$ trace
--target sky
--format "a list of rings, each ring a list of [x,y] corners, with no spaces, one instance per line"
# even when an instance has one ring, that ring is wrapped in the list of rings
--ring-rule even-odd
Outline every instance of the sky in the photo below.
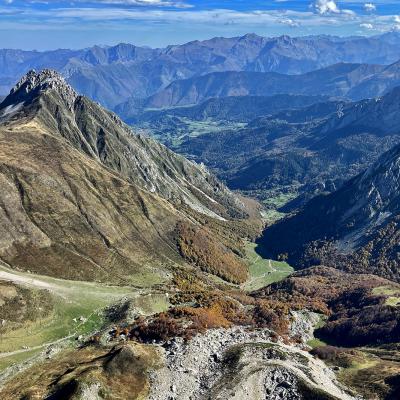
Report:
[[[265,36],[276,36],[285,34],[295,36],[326,34],[343,36],[358,35],[374,35],[394,30],[400,31],[400,0],[253,0],[100,0],[96,1],[76,0],[72,1],[54,0],[0,0],[0,48],[12,48],[44,50],[59,48],[83,48],[95,45],[111,45],[122,42],[154,47],[163,47],[169,44],[178,44],[194,40],[200,40],[218,36],[230,37],[253,33]]]

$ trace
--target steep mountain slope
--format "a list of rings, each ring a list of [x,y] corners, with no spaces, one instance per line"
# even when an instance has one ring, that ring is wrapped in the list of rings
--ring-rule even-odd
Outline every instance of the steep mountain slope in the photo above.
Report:
[[[331,102],[314,105],[300,110],[284,111],[270,117],[256,119],[243,129],[207,134],[193,138],[187,138],[179,147],[179,151],[188,156],[205,163],[228,182],[231,187],[247,190],[269,190],[279,186],[300,186],[301,191],[312,192],[320,190],[332,190],[345,180],[350,178],[363,170],[381,154],[392,147],[400,141],[400,131],[399,108],[400,90],[396,88],[386,95],[380,98],[352,103]]]
[[[357,87],[366,80],[374,81],[374,76],[382,71],[384,67],[378,65],[356,64],[342,64],[333,65],[325,68],[300,75],[285,75],[272,72],[265,73],[244,71],[234,72],[218,72],[175,81],[165,88],[144,101],[139,101],[135,107],[158,108],[198,104],[210,98],[233,96],[259,96],[283,94],[309,95],[320,95],[342,97],[348,97],[356,100],[367,97],[373,97],[383,93],[378,86],[369,92],[365,89],[359,93],[362,97],[357,97]],[[390,87],[391,79],[388,77],[386,87]]]
[[[398,47],[400,40],[398,33],[394,32],[382,36],[344,38],[325,36],[316,36],[293,38],[286,36],[266,38],[252,34],[231,38],[215,38],[203,41],[195,41],[180,45],[169,46],[162,49],[152,49],[125,44],[108,47],[95,46],[89,49],[75,50],[59,50],[44,52],[0,49],[0,94],[5,94],[19,77],[31,69],[53,68],[62,73],[77,90],[108,107],[113,107],[132,96],[136,98],[145,98],[164,88],[173,81],[213,72],[232,71],[276,72],[284,74],[300,74],[342,62],[348,63],[391,64],[400,59]]]
[[[388,66],[381,71],[377,73],[370,77],[368,77],[362,82],[351,90],[350,89],[349,97],[352,98],[359,98],[359,99],[371,97],[371,93],[379,94],[383,94],[395,87],[400,85],[400,61],[395,63]]]
[[[337,191],[327,196],[320,196],[310,201],[298,214],[267,229],[261,241],[274,253],[288,253],[289,258],[299,266],[322,262],[326,264],[358,272],[369,272],[399,281],[400,277],[399,268],[399,229],[400,199],[399,195],[400,175],[400,147],[396,146],[380,157],[378,161],[365,171],[345,184]]]
[[[204,169],[189,162],[152,140],[135,135],[113,114],[78,94],[55,72],[45,70],[40,73],[30,72],[18,83],[1,105],[1,185],[8,188],[0,196],[2,227],[0,254],[2,261],[14,267],[72,279],[105,280],[118,283],[131,280],[158,279],[167,273],[168,267],[176,263],[181,264],[186,255],[178,246],[179,234],[177,226],[182,224],[195,232],[201,226],[196,220],[211,220],[230,225],[225,219],[245,217],[246,213],[244,204]],[[202,234],[204,247],[212,246],[220,269],[226,263],[219,251],[229,258],[234,274],[244,268],[240,261],[225,244],[227,239],[220,236],[217,244],[213,244],[213,234],[206,229]],[[209,260],[199,265],[206,270],[214,261]],[[218,267],[211,266],[211,270],[218,274]]]

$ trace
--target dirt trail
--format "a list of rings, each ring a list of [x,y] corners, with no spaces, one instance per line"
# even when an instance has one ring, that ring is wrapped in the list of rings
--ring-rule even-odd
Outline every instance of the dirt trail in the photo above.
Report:
[[[73,300],[77,295],[82,296],[87,296],[90,292],[90,295],[101,298],[107,297],[109,291],[116,290],[122,298],[126,293],[138,295],[145,290],[128,286],[111,286],[94,282],[68,280],[42,275],[38,275],[28,272],[24,272],[16,271],[7,266],[4,262],[0,261],[0,280],[3,280],[37,289],[43,289],[51,291],[54,294],[65,299],[72,297]]]
[[[75,336],[77,334],[73,334],[69,335],[56,340],[51,342],[44,343],[40,345],[35,346],[21,349],[10,352],[0,353],[0,359],[24,353],[42,349],[43,348],[47,348],[54,345],[59,344]]]
[[[56,289],[56,286],[35,278],[27,276],[20,275],[2,270],[0,270],[0,280],[4,280],[12,282],[18,284],[26,284],[26,285],[35,287],[35,288],[52,290]]]

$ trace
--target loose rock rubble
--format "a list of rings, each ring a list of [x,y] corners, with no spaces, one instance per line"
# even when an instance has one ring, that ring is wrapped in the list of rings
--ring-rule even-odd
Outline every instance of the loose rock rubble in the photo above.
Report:
[[[300,311],[291,311],[291,315],[292,319],[289,333],[292,338],[296,338],[300,339],[304,343],[305,343],[314,338],[314,333],[313,333],[321,318],[321,314],[320,314],[306,310],[302,310]]]
[[[322,361],[315,359],[297,347],[271,342],[271,332],[267,330],[253,330],[240,327],[236,327],[226,330],[222,329],[212,330],[203,335],[198,335],[186,343],[178,337],[160,348],[165,358],[165,366],[151,374],[151,383],[150,400],[190,400],[211,399],[215,400],[238,399],[303,399],[301,392],[303,386],[316,390],[322,390],[341,400],[354,399],[350,395],[346,394],[336,381],[334,374]]]

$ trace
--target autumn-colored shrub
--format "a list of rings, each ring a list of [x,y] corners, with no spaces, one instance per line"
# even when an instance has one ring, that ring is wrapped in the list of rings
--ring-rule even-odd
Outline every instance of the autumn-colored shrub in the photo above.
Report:
[[[87,342],[87,344],[94,345],[99,345],[101,340],[101,335],[97,333],[91,336],[90,336]]]
[[[374,294],[373,288],[396,284],[385,279],[370,275],[354,275],[326,267],[316,267],[297,272],[281,282],[275,283],[254,293],[254,297],[267,303],[266,310],[259,306],[255,308],[255,315],[256,323],[260,324],[264,320],[266,325],[273,326],[278,321],[282,325],[281,311],[274,306],[279,303],[292,310],[303,309],[324,313],[328,318],[324,326],[316,330],[316,334],[320,336],[327,341],[332,341],[344,346],[373,345],[397,341],[400,336],[400,310],[396,307],[385,305],[387,296]],[[277,331],[282,328],[278,324]],[[279,318],[275,318],[276,313]]]
[[[203,333],[208,329],[223,328],[227,328],[233,325],[254,325],[253,314],[238,301],[215,291],[208,293],[201,298],[201,303],[194,306],[181,306],[174,307],[167,311],[146,319],[141,317],[136,320],[129,333],[129,338],[137,340],[141,342],[162,341],[168,340],[176,336],[180,336],[188,339],[199,333]]]
[[[190,272],[186,271],[178,271],[174,273],[172,281],[172,285],[176,288],[183,292],[199,293],[207,290],[207,287],[203,281],[199,278],[191,270]]]
[[[217,242],[213,237],[212,232],[205,227],[197,227],[183,222],[178,224],[177,229],[177,241],[179,250],[182,256],[191,263],[197,266],[204,271],[216,275],[229,282],[239,284],[245,282],[248,277],[248,270],[246,264],[228,247],[221,242]]]
[[[255,298],[244,292],[240,290],[229,290],[225,292],[231,298],[237,301],[241,304],[245,306],[250,306],[255,304],[256,302]]]
[[[159,313],[153,320],[149,322],[142,318],[137,321],[136,326],[132,329],[130,333],[130,337],[138,340],[142,342],[165,341],[173,337],[181,336],[183,331],[177,322],[166,313]]]
[[[256,326],[261,327],[266,327],[273,330],[281,335],[285,335],[288,333],[289,323],[289,310],[285,304],[283,303],[271,301],[259,301],[254,308],[253,313],[253,319]]]
[[[186,319],[192,322],[187,328],[187,331],[190,331],[190,336],[199,332],[203,332],[208,329],[223,328],[227,328],[231,326],[231,322],[226,319],[223,315],[218,307],[202,308],[185,307],[180,309],[175,310],[175,315]]]
[[[238,289],[222,290],[215,288],[211,291],[209,286],[200,280],[194,279],[184,273],[178,275],[174,278],[181,288],[190,289],[194,285],[201,287],[200,291],[177,292],[175,306],[166,312],[150,317],[137,319],[129,331],[128,337],[142,342],[165,341],[177,336],[189,338],[208,329],[227,328],[233,325],[240,325],[258,328],[268,328],[285,340],[297,341],[301,338],[290,338],[288,334],[293,310],[306,309],[323,313],[327,316],[326,325],[316,330],[317,336],[321,335],[328,340],[334,340],[342,346],[387,343],[393,342],[400,337],[400,309],[385,304],[387,296],[374,293],[373,289],[394,283],[369,275],[350,275],[340,271],[325,267],[316,267],[295,273],[282,281],[270,285],[249,295],[242,292]],[[123,327],[115,331],[116,337],[126,332]],[[177,304],[179,299],[185,302],[181,305]]]
[[[316,333],[324,338],[328,338],[332,339],[337,343],[344,346],[352,346],[377,345],[387,343],[397,342],[400,337],[400,311],[395,307],[380,305],[360,305],[354,304],[351,308],[342,310],[332,315],[332,316],[322,328],[318,329]]]

